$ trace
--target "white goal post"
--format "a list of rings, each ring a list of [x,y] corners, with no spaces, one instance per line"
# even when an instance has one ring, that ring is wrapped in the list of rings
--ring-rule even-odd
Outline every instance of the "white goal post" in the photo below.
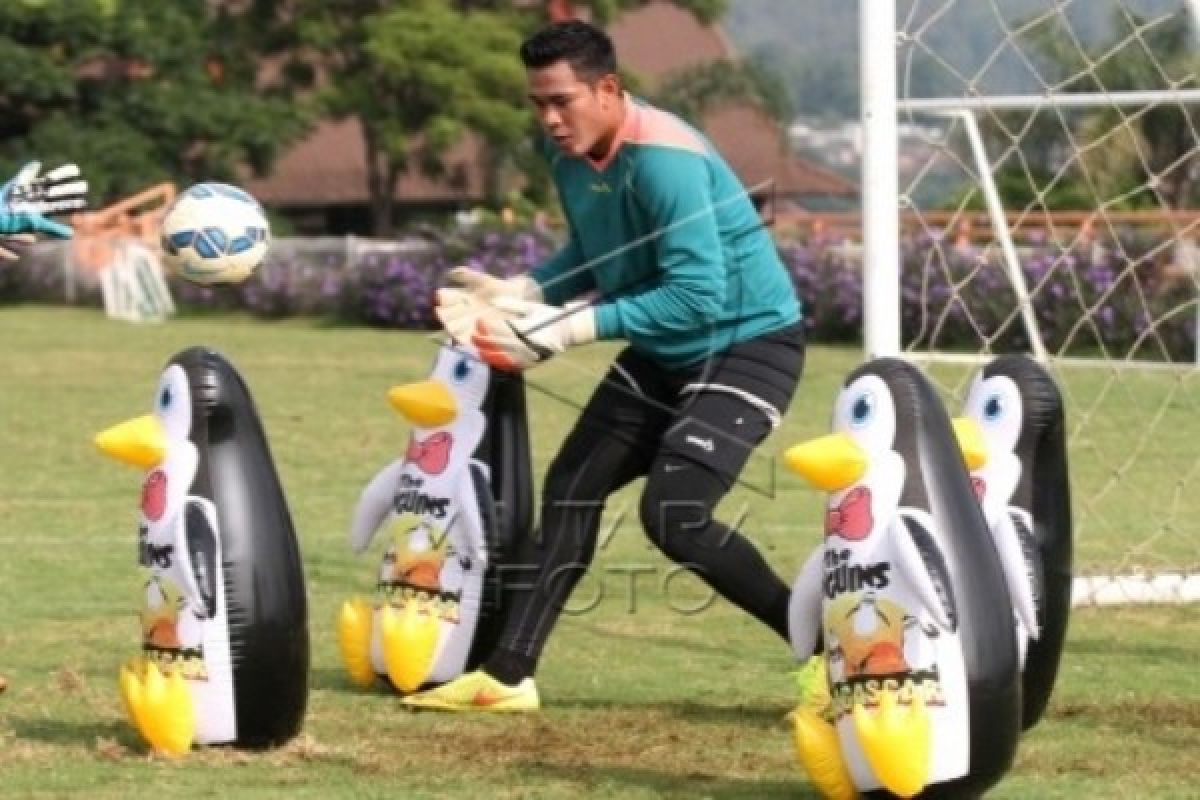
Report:
[[[1067,401],[1077,540],[1076,603],[1200,602],[1200,345],[1200,208],[1168,207],[1160,190],[1165,178],[1186,173],[1200,181],[1200,86],[1194,76],[1172,77],[1148,43],[1154,32],[1200,10],[1200,0],[1155,3],[1152,15],[1129,9],[1138,0],[1108,0],[1124,28],[1098,53],[1071,27],[1078,0],[1023,2],[1024,20],[1004,16],[1016,4],[990,0],[906,0],[901,22],[896,0],[871,0],[860,5],[864,345],[866,357],[899,356],[924,362],[954,408],[975,365],[1015,348],[1032,354],[1056,375]],[[980,52],[975,70],[938,53],[935,29],[960,4],[989,5],[999,32],[993,52]],[[1037,63],[1027,52],[1030,32],[1040,25],[1058,25],[1084,65],[1077,75],[1053,79],[1036,73]],[[1139,134],[1151,110],[1178,109],[1184,146],[1176,161],[1153,165]],[[1157,68],[1145,87],[1075,91],[1076,82],[1093,81],[1123,48]],[[1037,79],[1037,93],[988,93],[985,72],[1003,57],[1017,61]],[[952,87],[936,96],[918,96],[896,78],[902,64],[907,79],[915,56],[944,70]],[[1098,177],[1109,152],[1127,155],[1148,177],[1140,184],[1109,190]],[[901,158],[901,119],[934,132]],[[1071,184],[1079,208],[1051,209],[1050,194]],[[1030,166],[1029,155],[1057,151],[1048,178]],[[1011,307],[990,318],[974,305],[991,302],[1002,294]],[[1157,225],[1150,241],[1130,246],[1131,232],[1139,225]],[[1024,177],[1023,201],[1014,201],[997,177],[1004,166],[1009,190]],[[1018,230],[1038,229],[1045,240],[1031,245]],[[1110,319],[1119,300],[1134,317]],[[1190,333],[1186,359],[1179,351]],[[1043,330],[1050,317],[1057,330]]]

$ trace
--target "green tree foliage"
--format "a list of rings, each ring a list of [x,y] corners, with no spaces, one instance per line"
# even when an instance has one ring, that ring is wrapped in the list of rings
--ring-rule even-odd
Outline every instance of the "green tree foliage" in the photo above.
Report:
[[[1186,0],[1007,0],[986,2],[982,0],[897,0],[897,22],[916,37],[899,45],[902,84],[912,97],[961,96],[967,83],[982,94],[1034,94],[1042,88],[1018,42],[1021,22],[1048,13],[1070,27],[1077,39],[1088,46],[1112,40],[1114,11],[1129,7],[1150,18],[1177,12]],[[767,61],[784,78],[799,114],[817,117],[853,118],[858,116],[859,11],[863,3],[838,0],[733,0],[721,23],[744,54]]]
[[[545,21],[543,4],[495,0],[0,0],[0,168],[10,169],[32,156],[48,162],[77,161],[85,168],[98,202],[108,201],[161,180],[237,179],[239,165],[264,172],[283,146],[302,134],[306,122],[320,115],[355,117],[362,123],[374,230],[381,235],[391,231],[395,190],[400,174],[412,167],[443,178],[444,153],[470,131],[482,137],[493,174],[504,164],[533,165],[528,140],[533,124],[524,99],[524,75],[516,53],[521,39]],[[589,0],[575,3],[605,22],[647,0]],[[709,22],[724,12],[725,0],[674,0]],[[270,81],[263,84],[262,58],[271,58]]]
[[[392,232],[393,200],[400,176],[412,167],[432,176],[443,177],[443,156],[468,130],[479,134],[497,154],[516,147],[528,128],[528,114],[523,108],[524,76],[517,55],[521,30],[520,17],[503,3],[449,3],[444,0],[410,0],[401,4],[381,0],[306,0],[297,3],[299,41],[325,79],[318,82],[317,101],[322,112],[340,118],[355,117],[361,122],[367,157],[368,187],[374,232],[380,236]]]
[[[36,157],[48,163],[75,161],[83,167],[91,183],[94,203],[102,203],[162,180],[236,179],[239,164],[264,170],[281,145],[302,131],[300,115],[287,100],[254,90],[257,60],[247,19],[210,12],[207,0],[7,0],[0,5],[0,169],[6,176],[21,162]]]
[[[373,232],[387,236],[394,224],[394,195],[401,175],[414,168],[434,177],[443,177],[444,154],[469,131],[479,135],[485,144],[490,175],[511,162],[534,171],[527,142],[534,121],[526,106],[524,73],[517,55],[521,39],[545,21],[541,5],[505,0],[295,0],[288,5],[297,22],[292,62],[306,62],[317,77],[315,98],[321,112],[341,118],[354,117],[361,122],[367,157],[368,184]],[[644,0],[595,0],[577,5],[590,7],[597,20],[607,20],[620,11],[644,4]],[[724,9],[723,0],[678,0],[701,19],[710,19]],[[288,71],[292,76],[305,74],[293,64]]]
[[[1079,154],[1081,179],[1093,197],[1120,198],[1126,208],[1149,207],[1185,208],[1200,202],[1200,107],[1163,102],[1144,108],[1133,107],[1087,112],[1077,127],[1076,150]],[[1083,48],[1059,23],[1032,27],[1029,40],[1042,63],[1047,82],[1060,87],[1059,92],[1115,92],[1198,88],[1200,56],[1190,15],[1184,11],[1154,21],[1124,11],[1113,13],[1112,38]],[[1049,173],[1055,165],[1040,164]]]

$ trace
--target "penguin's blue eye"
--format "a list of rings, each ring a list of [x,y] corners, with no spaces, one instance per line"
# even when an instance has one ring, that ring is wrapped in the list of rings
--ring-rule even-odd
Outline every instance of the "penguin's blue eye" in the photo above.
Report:
[[[461,383],[465,381],[469,376],[472,370],[472,366],[469,359],[464,357],[455,364],[453,372],[453,378],[456,382]]]
[[[164,410],[170,408],[172,401],[172,393],[169,387],[164,387],[160,393],[158,407]]]
[[[855,427],[860,427],[866,424],[870,420],[873,415],[875,404],[875,397],[869,392],[865,392],[857,397],[851,409],[851,424]]]
[[[1003,412],[1003,404],[999,395],[993,394],[988,397],[984,405],[983,414],[986,421],[993,421],[999,418]]]

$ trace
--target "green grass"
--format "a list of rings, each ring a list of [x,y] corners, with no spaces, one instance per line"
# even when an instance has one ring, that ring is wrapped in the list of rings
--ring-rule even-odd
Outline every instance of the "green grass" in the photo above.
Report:
[[[636,526],[636,486],[611,501],[605,518],[611,531],[576,601],[596,607],[565,618],[546,653],[539,680],[547,710],[531,718],[467,718],[406,714],[389,694],[354,692],[342,675],[331,626],[340,601],[372,586],[378,553],[355,559],[345,541],[350,512],[364,483],[405,445],[405,429],[383,400],[388,385],[425,376],[435,347],[425,336],[291,322],[269,324],[238,317],[183,318],[163,327],[129,327],[84,311],[19,308],[0,311],[0,669],[13,684],[0,699],[0,796],[213,797],[813,797],[793,762],[785,716],[792,698],[791,658],[773,637],[721,603],[694,615],[671,610],[705,596],[690,578],[665,583],[669,565],[649,549]],[[304,553],[313,640],[312,689],[304,735],[281,751],[258,755],[213,748],[174,762],[150,758],[122,719],[115,678],[118,665],[136,651],[135,513],[141,476],[98,455],[90,443],[95,431],[146,410],[162,362],[193,343],[216,347],[239,367],[255,395],[292,508]],[[1200,620],[1193,607],[1076,612],[1059,685],[1046,720],[1022,740],[1015,768],[992,796],[1005,798],[1196,797],[1191,753],[1200,737]],[[1151,510],[1137,501],[1079,501],[1104,490],[1106,467],[1089,463],[1088,453],[1127,453],[1130,422],[1119,417],[1088,426],[1089,449],[1074,463],[1081,560],[1104,565],[1141,546],[1161,561],[1197,560],[1194,537],[1178,544],[1130,533],[1130,525]],[[725,515],[745,514],[745,528],[788,581],[819,538],[822,500],[762,457],[724,505]],[[541,472],[612,350],[600,346],[531,374],[535,469]],[[859,357],[850,350],[811,348],[806,376],[785,427],[763,447],[764,454],[825,431],[835,390]],[[1120,389],[1125,401],[1150,402],[1168,390],[1182,411],[1168,423],[1179,459],[1195,462],[1196,422],[1184,417],[1191,399],[1165,374]],[[1063,377],[1072,398],[1103,391],[1105,375],[1092,371]],[[1189,492],[1176,490],[1171,519],[1194,519]],[[625,565],[653,565],[631,600]],[[1173,486],[1185,472],[1164,467],[1157,478]],[[962,373],[938,370],[939,383],[953,387]]]

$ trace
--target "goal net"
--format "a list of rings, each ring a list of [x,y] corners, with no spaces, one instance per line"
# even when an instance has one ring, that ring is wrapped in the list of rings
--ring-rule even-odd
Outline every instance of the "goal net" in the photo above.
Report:
[[[1200,601],[1200,303],[1200,29],[1192,0],[899,0],[894,21],[863,17],[865,318],[869,352],[899,351],[926,362],[952,403],[963,396],[975,364],[1002,352],[1029,352],[1045,361],[1058,380],[1067,404],[1077,549],[1077,603]],[[873,16],[887,3],[862,3]]]

